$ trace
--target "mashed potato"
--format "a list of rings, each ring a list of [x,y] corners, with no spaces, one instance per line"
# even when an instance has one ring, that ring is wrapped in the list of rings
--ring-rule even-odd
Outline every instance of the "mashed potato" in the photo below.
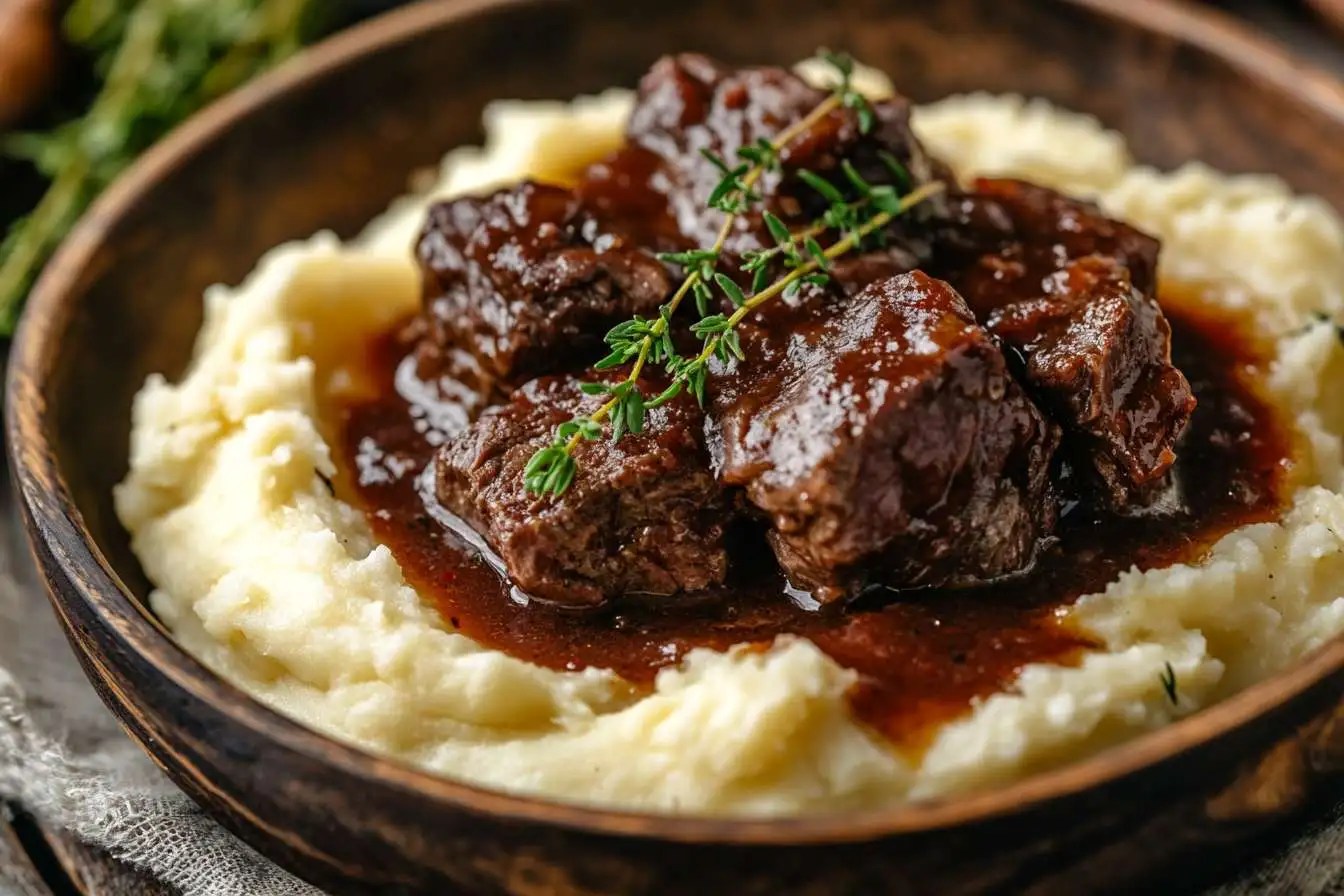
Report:
[[[417,307],[417,272],[407,250],[429,197],[480,189],[525,177],[557,177],[616,145],[631,97],[617,92],[572,104],[500,102],[487,113],[488,146],[453,151],[433,188],[399,203],[350,246],[327,235],[275,249],[241,287],[210,289],[194,362],[181,383],[151,377],[135,404],[130,473],[115,495],[119,514],[153,583],[152,606],[189,651],[266,703],[319,730],[426,768],[489,786],[571,800],[649,810],[762,815],[841,810],[985,788],[1089,753],[1197,710],[1277,671],[1344,630],[1344,461],[1344,390],[1319,387],[1344,375],[1344,352],[1333,326],[1319,319],[1344,311],[1344,225],[1324,203],[1295,197],[1274,178],[1225,176],[1196,164],[1168,173],[1133,166],[1123,139],[1088,118],[1015,97],[958,96],[917,111],[919,134],[964,177],[982,173],[1019,176],[1096,198],[1107,210],[1162,237],[1164,276],[1203,286],[1211,301],[1250,312],[1279,341],[1268,388],[1309,446],[1295,473],[1294,496],[1280,523],[1249,526],[1224,537],[1200,564],[1127,574],[1067,611],[1106,645],[1074,668],[1030,665],[1013,686],[942,728],[922,757],[899,754],[850,718],[844,695],[854,676],[806,641],[782,638],[768,652],[695,652],[658,676],[653,693],[640,695],[609,671],[552,672],[483,648],[449,629],[408,584],[390,550],[375,543],[361,513],[331,496],[320,479],[334,471],[317,413],[329,395],[355,388],[338,361],[359,342]],[[1169,662],[1179,682],[1177,706],[1169,701],[1159,675]],[[867,73],[862,83],[876,95],[891,88]]]

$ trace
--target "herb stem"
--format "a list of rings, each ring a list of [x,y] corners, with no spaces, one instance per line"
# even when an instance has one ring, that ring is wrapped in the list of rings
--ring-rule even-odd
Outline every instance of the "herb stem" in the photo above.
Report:
[[[787,127],[771,140],[771,146],[777,151],[782,149],[792,141],[815,125],[840,106],[840,100],[834,93],[817,106],[806,116]],[[717,259],[722,251],[739,215],[735,213],[726,213],[715,241],[708,252]],[[674,313],[685,296],[701,278],[700,270],[696,269],[687,276],[668,304],[669,317]],[[742,178],[743,189],[748,192],[764,173],[767,166],[755,163]],[[661,320],[653,325],[661,332],[665,325]],[[646,352],[641,354],[637,368],[642,366]],[[652,337],[645,337],[647,343]]]
[[[33,212],[28,225],[0,266],[0,317],[6,330],[11,329],[18,313],[29,278],[78,214],[86,192],[94,161],[88,148],[81,144],[76,154],[57,175]],[[167,26],[167,2],[143,3],[131,13],[124,40],[113,59],[105,84],[86,116],[91,130],[106,127],[125,117],[125,111],[133,103],[135,93],[156,59]]]
[[[825,101],[820,103],[806,116],[781,131],[771,142],[776,150],[782,149],[798,137],[818,123],[829,114],[841,106],[841,98],[835,94],[830,94]],[[752,184],[760,176],[759,172],[755,178],[750,179]],[[759,171],[762,166],[757,166]]]
[[[776,243],[772,248],[744,251],[741,272],[751,275],[751,298],[730,276],[716,270],[737,220],[764,198],[753,189],[767,172],[784,172],[781,151],[829,115],[841,109],[854,111],[861,134],[868,134],[878,119],[870,103],[850,84],[855,62],[847,54],[821,51],[821,55],[841,76],[834,90],[806,114],[769,139],[763,137],[738,148],[731,163],[707,149],[699,150],[723,175],[705,203],[725,215],[710,248],[658,254],[660,260],[681,265],[686,276],[652,321],[637,316],[612,328],[604,338],[611,352],[594,365],[599,372],[632,364],[628,375],[619,381],[580,382],[579,390],[587,395],[606,395],[606,400],[590,415],[577,414],[556,427],[553,440],[533,453],[523,471],[525,491],[555,499],[565,492],[578,473],[574,453],[581,442],[602,437],[602,421],[609,421],[612,441],[619,441],[626,432],[642,433],[647,412],[689,390],[703,407],[709,356],[745,359],[735,327],[756,308],[778,295],[792,296],[804,283],[825,285],[831,260],[862,246],[863,241],[902,212],[942,190],[943,184],[928,184],[899,199],[899,184],[870,185],[847,160],[840,160],[840,169],[862,198],[849,202],[836,185],[798,166],[796,175],[830,203],[826,215],[796,233],[770,210],[762,210],[760,219]],[[668,331],[672,319],[688,294],[694,295],[702,318],[690,331],[704,341],[703,352],[688,358],[680,357]],[[648,363],[665,363],[671,383],[650,401],[640,392],[639,379]],[[709,313],[716,286],[736,309],[730,317]],[[878,153],[902,185],[910,183],[909,174],[891,154]],[[768,285],[770,264],[780,262],[788,273]],[[817,238],[833,230],[841,236],[829,249],[823,249]]]
[[[660,313],[659,319],[652,324],[650,334],[643,337],[639,352],[627,379],[631,384],[638,381],[647,362],[653,343],[665,330],[667,321],[674,314],[685,297],[702,277],[698,268],[688,274],[666,305],[666,313]],[[808,113],[775,136],[770,143],[777,152],[842,105],[839,97],[832,94]],[[722,251],[739,215],[727,212],[709,253],[717,259]],[[613,396],[587,418],[594,422],[601,422],[620,404],[621,398]],[[748,192],[765,172],[766,166],[755,163],[742,178],[743,190]],[[585,438],[581,433],[576,433],[568,439],[564,446],[564,453],[571,455]],[[812,227],[799,236],[815,236],[824,231],[825,227]]]
[[[885,226],[901,213],[944,191],[946,185],[937,181],[922,185],[902,198],[897,211],[878,213],[859,228],[833,243],[822,253],[828,261],[837,258],[854,248],[864,237]],[[704,363],[714,354],[724,332],[732,330],[749,314],[760,306],[784,292],[790,284],[820,269],[820,261],[813,259],[796,268],[767,287],[749,298],[728,318],[726,328],[707,342],[694,363]]]
[[[809,114],[790,125],[774,137],[770,142],[773,149],[779,151],[819,122],[829,114],[840,106],[841,100],[833,94],[814,108]],[[714,243],[709,251],[716,259],[722,251],[739,215],[735,213],[727,213],[721,226]],[[766,165],[754,164],[743,177],[742,182],[744,191],[749,191],[766,171]],[[684,284],[673,301],[679,301],[688,287]],[[700,275],[697,269],[686,280],[699,279]]]
[[[879,213],[859,228],[839,239],[822,253],[828,261],[840,257],[858,245],[864,237],[885,226],[898,215],[943,191],[946,186],[941,182],[933,182],[921,186],[902,198],[897,211]],[[728,319],[724,332],[732,330],[754,310],[784,292],[790,284],[819,269],[820,261],[813,259],[791,271],[745,301]],[[638,381],[646,364],[654,336],[646,336],[627,379],[630,383]],[[622,401],[618,395],[609,399],[587,418],[597,424],[607,418]],[[719,333],[707,342],[692,364],[704,364],[715,352],[723,334]],[[583,434],[577,432],[564,443],[563,451],[570,456],[585,438]],[[825,225],[817,225],[800,233],[801,237],[814,236],[826,229]],[[692,273],[672,301],[678,301],[689,289],[686,284],[699,273]],[[667,317],[661,317],[654,325],[660,334]],[[686,376],[682,374],[675,378],[685,383]]]
[[[804,229],[790,233],[788,242],[780,244],[762,251],[761,255],[766,258],[771,259],[788,249],[802,247],[808,239],[815,239],[835,227],[824,221],[820,221]],[[855,201],[845,206],[848,210],[855,211],[865,208],[870,202],[866,197]]]
[[[135,157],[183,117],[299,48],[316,5],[314,0],[218,0],[190,3],[179,0],[145,0],[137,3],[79,0],[66,4],[63,28],[70,44],[93,55],[96,70],[107,73],[85,113],[45,134],[11,134],[0,147],[0,153],[27,159],[51,179],[43,196],[27,216],[13,223],[0,246],[0,335],[9,335],[33,279],[86,207]]]
[[[646,362],[652,342],[647,336],[627,381],[636,382]],[[612,397],[587,418],[593,422],[600,422],[607,417],[620,402],[620,397]],[[567,454],[571,454],[585,437],[580,433],[575,433],[566,443],[564,449]]]

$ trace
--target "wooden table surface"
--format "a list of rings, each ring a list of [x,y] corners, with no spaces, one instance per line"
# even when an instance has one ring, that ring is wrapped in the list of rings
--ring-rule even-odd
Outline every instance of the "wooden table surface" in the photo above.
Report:
[[[0,889],[5,885],[6,875],[17,880],[16,896],[170,896],[178,891],[150,879],[99,851],[84,845],[62,831],[46,829],[16,808],[0,804]],[[1325,26],[1300,4],[1286,0],[1222,0],[1214,5],[1252,22],[1260,30],[1282,41],[1296,52],[1323,67],[1344,75],[1344,31]],[[11,513],[0,516],[0,525],[13,525]]]

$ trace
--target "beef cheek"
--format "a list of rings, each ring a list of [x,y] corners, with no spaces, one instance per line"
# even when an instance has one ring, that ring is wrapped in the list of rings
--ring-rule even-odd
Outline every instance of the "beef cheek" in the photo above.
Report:
[[[1066,452],[1114,510],[1144,506],[1160,492],[1175,458],[1175,448],[1196,404],[1188,382],[1171,361],[1171,329],[1156,300],[1158,241],[1128,225],[1106,218],[1096,207],[1038,186],[1011,180],[980,180],[973,194],[953,200],[954,225],[943,235],[941,267],[960,290],[981,322],[1020,359],[1020,372],[1030,392],[1063,427]]]
[[[995,341],[978,325],[966,304],[948,284],[916,271],[873,283],[833,316],[820,317],[791,331],[753,330],[748,361],[716,378],[712,409],[711,448],[722,480],[745,487],[747,498],[772,520],[771,543],[790,579],[825,603],[853,595],[871,580],[896,588],[971,584],[1021,570],[1031,564],[1039,541],[1054,527],[1055,504],[1048,474],[1058,435],[1016,384]]]
[[[709,196],[724,175],[703,153],[708,151],[733,164],[740,162],[738,151],[761,140],[769,140],[813,111],[828,96],[785,69],[771,67],[734,69],[695,53],[661,58],[642,80],[627,131],[632,147],[663,159],[662,176],[656,180],[667,197],[667,208],[682,233],[698,246],[714,244],[724,216],[707,204]],[[828,203],[796,175],[803,168],[828,180],[853,199],[858,197],[840,167],[846,161],[870,183],[883,185],[908,178],[907,188],[933,180],[951,180],[947,169],[926,152],[910,129],[910,103],[902,97],[872,103],[874,122],[869,133],[863,133],[856,111],[842,107],[831,111],[780,150],[780,171],[766,171],[755,186],[764,201],[736,219],[724,249],[731,256],[775,244],[762,222],[761,210],[769,210],[792,227],[803,227],[825,212]],[[874,280],[915,269],[932,251],[921,222],[945,215],[940,196],[932,198],[889,225],[886,247],[837,262],[834,281],[850,295]],[[904,170],[898,176],[885,159],[895,160]],[[720,267],[734,271],[736,263]]]
[[[482,377],[504,385],[520,383],[533,376],[583,366],[602,354],[602,336],[613,324],[637,314],[652,315],[670,290],[668,270],[628,238],[620,221],[595,214],[568,189],[528,181],[484,197],[466,197],[440,202],[431,208],[416,249],[422,273],[427,330],[420,354],[426,362],[451,357],[453,350],[467,351],[478,361]]]
[[[1175,443],[1192,413],[1195,401],[1183,373],[1170,363],[1170,327],[1159,308],[1133,285],[1128,270],[1111,257],[1094,255],[1071,262],[1043,281],[1042,296],[997,307],[986,318],[986,328],[1020,353],[1026,380],[1053,418],[1066,423],[1073,456],[1085,459],[1098,486],[1113,507],[1144,503],[1164,485],[1166,472],[1175,461]]]
[[[578,378],[561,376],[536,379],[517,389],[508,403],[486,412],[460,436],[446,443],[435,457],[437,499],[478,531],[502,558],[512,579],[528,594],[554,603],[578,607],[593,606],[631,591],[661,595],[702,589],[723,582],[728,563],[723,534],[732,509],[710,470],[704,443],[704,414],[688,394],[649,411],[643,432],[626,434],[617,444],[604,439],[580,443],[575,452],[580,474],[559,498],[537,497],[524,489],[524,469],[534,452],[550,442],[556,426],[578,413],[591,414],[603,399],[580,394]]]
[[[1067,261],[1090,255],[1110,256],[1127,269],[1136,288],[1150,298],[1156,295],[1159,240],[1125,223],[1106,217],[1095,204],[1067,196],[1043,186],[1012,179],[982,178],[975,181],[972,190],[947,199],[948,228],[936,237],[942,267],[970,267],[972,275],[977,262],[999,256],[1020,266],[1020,271],[1007,281],[993,266],[984,274],[1005,284],[1005,294],[995,297],[990,284],[976,284],[987,291],[982,295],[964,297],[980,313],[977,301],[987,301],[993,307],[1013,297],[1006,291],[1018,277],[1034,281],[1051,274]]]

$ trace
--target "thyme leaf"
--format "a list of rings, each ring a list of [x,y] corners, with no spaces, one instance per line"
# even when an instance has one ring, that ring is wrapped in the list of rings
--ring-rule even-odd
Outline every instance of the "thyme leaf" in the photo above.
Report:
[[[1173,706],[1179,705],[1177,686],[1177,679],[1175,671],[1170,662],[1164,662],[1164,668],[1159,676],[1165,692]]]
[[[863,246],[865,240],[881,242],[887,223],[945,187],[935,182],[911,191],[911,177],[895,157],[885,153],[881,160],[893,173],[892,184],[869,184],[849,162],[842,163],[842,175],[858,198],[851,200],[839,186],[811,171],[800,169],[795,174],[827,202],[826,213],[796,234],[775,214],[763,210],[761,218],[775,246],[743,253],[739,273],[750,278],[750,291],[742,289],[737,279],[717,269],[736,219],[764,200],[755,185],[766,172],[782,170],[781,151],[838,108],[852,109],[865,134],[877,120],[870,103],[851,85],[855,62],[846,54],[823,50],[820,54],[836,72],[839,81],[832,92],[806,115],[769,140],[761,139],[738,149],[733,162],[703,148],[700,152],[721,175],[706,203],[725,217],[712,247],[657,255],[661,261],[682,267],[684,280],[652,321],[637,317],[613,327],[606,339],[610,352],[593,366],[601,372],[631,364],[629,375],[620,384],[586,383],[579,387],[586,395],[607,395],[608,399],[591,413],[557,426],[552,441],[534,453],[523,473],[526,490],[543,497],[559,498],[577,477],[576,449],[608,422],[613,442],[644,429],[648,412],[688,391],[703,407],[711,357],[728,366],[747,357],[736,328],[746,316],[775,297],[793,298],[804,286],[825,287],[832,260]],[[693,357],[680,357],[670,336],[671,319],[688,295],[693,297],[700,317],[689,329],[702,343],[701,351]],[[647,400],[636,385],[648,363],[663,364],[671,382],[661,393]],[[714,286],[722,292],[734,309],[731,315],[712,313]],[[827,247],[819,239],[830,231],[839,236]]]

